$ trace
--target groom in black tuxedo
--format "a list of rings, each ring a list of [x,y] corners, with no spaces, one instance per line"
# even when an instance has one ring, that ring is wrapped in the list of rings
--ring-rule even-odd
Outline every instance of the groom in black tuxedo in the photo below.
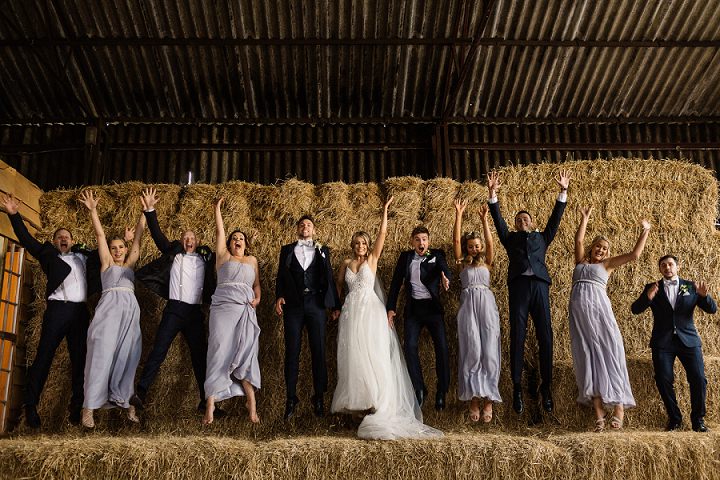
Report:
[[[439,297],[441,285],[447,292],[451,274],[442,250],[430,249],[430,234],[426,227],[420,226],[412,230],[411,239],[414,249],[409,251],[402,252],[397,262],[392,279],[386,307],[388,320],[392,324],[396,315],[397,302],[401,286],[405,285],[406,298],[404,332],[404,348],[408,371],[419,403],[422,407],[427,391],[424,383],[420,361],[418,347],[420,332],[423,327],[427,328],[431,336],[435,348],[437,383],[435,409],[440,410],[445,409],[445,396],[449,388],[450,372],[448,347],[443,316],[443,307]]]
[[[183,233],[181,240],[169,241],[160,228],[156,212],[154,207],[158,200],[155,188],[150,188],[143,192],[144,213],[148,228],[157,247],[162,255],[139,270],[135,275],[146,287],[167,301],[162,317],[155,336],[153,347],[146,361],[136,389],[136,393],[129,402],[139,409],[143,409],[148,391],[153,383],[173,341],[178,333],[182,333],[190,352],[192,366],[199,392],[200,399],[197,410],[204,413],[206,404],[204,386],[206,371],[207,349],[207,336],[202,308],[203,304],[209,304],[215,288],[215,255],[207,246],[199,245],[195,233],[190,229]],[[214,417],[221,417],[225,414],[216,408]]]
[[[314,230],[314,219],[306,214],[296,223],[298,240],[281,248],[276,283],[276,313],[284,318],[285,355],[284,370],[287,395],[284,417],[286,421],[293,416],[299,401],[296,393],[303,328],[307,329],[311,355],[314,393],[312,400],[314,414],[319,417],[324,416],[324,394],[327,389],[328,380],[325,349],[326,337],[326,309],[332,310],[331,319],[336,320],[340,313],[340,302],[335,282],[328,248],[313,240]]]
[[[640,314],[650,306],[654,320],[650,344],[657,388],[664,403],[668,416],[667,431],[680,429],[682,422],[682,415],[678,407],[674,387],[674,373],[673,368],[675,357],[679,358],[685,369],[690,388],[692,429],[698,432],[708,432],[704,422],[707,381],[704,372],[704,364],[700,338],[694,325],[693,313],[696,306],[708,313],[713,314],[717,311],[717,305],[708,292],[708,286],[703,282],[694,283],[678,277],[678,259],[670,254],[661,257],[658,264],[663,279],[646,285],[644,291],[631,307],[633,314]]]
[[[543,408],[550,413],[554,407],[551,392],[552,377],[553,339],[550,310],[549,289],[552,282],[545,262],[546,251],[557,233],[566,204],[570,176],[568,172],[561,172],[556,180],[560,188],[560,192],[544,231],[540,232],[536,229],[531,215],[527,211],[521,210],[515,215],[514,224],[516,231],[510,232],[505,221],[501,215],[497,195],[501,183],[498,172],[491,172],[488,176],[489,208],[499,238],[507,252],[509,261],[508,272],[511,374],[513,385],[513,408],[518,414],[524,411],[521,382],[524,359],[524,348],[527,330],[528,315],[532,315],[539,347],[539,359],[542,382],[540,386]]]

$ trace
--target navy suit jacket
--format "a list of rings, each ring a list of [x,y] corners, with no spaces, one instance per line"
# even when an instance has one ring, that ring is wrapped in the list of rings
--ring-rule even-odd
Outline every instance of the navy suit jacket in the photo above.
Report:
[[[712,314],[717,311],[717,305],[709,294],[705,298],[698,295],[692,282],[679,278],[679,290],[674,310],[672,307],[665,292],[665,289],[661,286],[652,301],[648,299],[647,292],[655,283],[647,284],[639,298],[632,304],[631,309],[634,314],[640,314],[650,306],[654,320],[650,344],[650,348],[670,348],[672,344],[673,332],[676,331],[679,339],[686,347],[696,347],[701,346],[701,341],[694,324],[693,313],[696,306],[708,313]]]
[[[443,250],[436,249],[429,249],[429,255],[426,255],[420,265],[420,279],[429,291],[433,301],[437,303],[438,307],[442,310],[442,305],[440,301],[441,275],[444,271],[446,278],[451,279],[452,275],[448,267]],[[411,291],[410,276],[410,265],[415,254],[414,250],[402,252],[399,257],[394,271],[388,296],[386,307],[388,311],[396,311],[400,288],[404,282],[407,294]]]
[[[500,241],[505,248],[509,257],[508,274],[508,284],[531,268],[536,277],[550,284],[552,283],[545,262],[545,257],[547,249],[557,232],[567,202],[556,201],[551,215],[543,232],[510,232],[505,221],[500,213],[499,201],[488,205]]]
[[[290,265],[294,256],[294,249],[298,242],[294,242],[282,246],[279,257],[278,270],[276,280],[276,299],[280,298],[284,298],[287,306],[299,306],[303,305],[303,292],[304,286],[296,284],[295,280],[290,270]],[[319,285],[322,287],[320,292],[323,296],[323,303],[326,309],[336,310],[340,310],[340,302],[339,297],[334,279],[332,267],[330,260],[330,252],[327,246],[322,246],[321,250],[316,247],[315,253],[312,264],[319,262],[322,264],[318,269],[320,273],[320,278]]]
[[[136,278],[142,282],[147,288],[163,298],[168,299],[171,270],[175,256],[184,252],[184,245],[178,240],[170,242],[160,229],[156,211],[144,212],[147,222],[148,228],[155,243],[162,255],[158,258],[144,266],[136,272]],[[203,292],[203,303],[210,304],[216,286],[215,269],[215,256],[208,246],[198,246],[195,251],[203,258],[205,265]]]
[[[27,249],[30,254],[37,259],[47,278],[46,291],[46,299],[59,287],[71,271],[71,267],[59,257],[60,251],[50,242],[41,243],[29,233],[20,214],[8,214],[11,224],[20,244]],[[83,248],[78,248],[74,245],[72,251],[86,255],[88,262],[86,266],[88,288],[87,292],[88,297],[101,289],[99,272],[100,268],[99,256],[97,250],[90,251]]]

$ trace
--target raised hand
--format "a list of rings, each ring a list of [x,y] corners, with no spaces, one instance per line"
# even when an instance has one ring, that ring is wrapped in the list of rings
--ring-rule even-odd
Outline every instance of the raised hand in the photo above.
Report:
[[[558,173],[558,178],[556,178],[556,181],[561,188],[561,189],[566,190],[568,189],[569,184],[571,177],[571,173],[567,170],[563,170]]]
[[[2,196],[2,205],[4,209],[8,214],[13,215],[17,213],[19,208],[19,201],[15,198],[13,194],[9,193]]]
[[[217,209],[221,208],[224,202],[224,197],[220,197],[216,202],[215,206],[216,206]]]
[[[94,196],[93,191],[89,190],[81,192],[80,197],[81,202],[91,211],[96,209],[99,202]]]
[[[578,211],[579,211],[583,219],[588,219],[593,209],[592,205],[587,207],[578,207]]]
[[[660,282],[656,282],[652,284],[652,286],[648,289],[647,294],[647,296],[650,301],[652,301],[658,292],[659,288],[660,288],[659,283]]]
[[[486,219],[489,211],[489,207],[488,207],[487,203],[483,203],[481,207],[477,210],[479,214],[481,219]]]
[[[708,293],[708,286],[705,282],[701,281],[695,283],[695,288],[699,296],[704,297],[706,297]]]
[[[390,196],[387,200],[384,205],[384,209],[387,213],[389,205],[393,202],[394,198],[394,196]]]
[[[155,205],[158,201],[158,198],[156,193],[156,189],[154,187],[150,187],[143,190],[141,198],[143,205],[144,210],[149,210],[153,209]]]
[[[446,292],[447,291],[448,291],[450,286],[450,282],[449,279],[445,276],[444,272],[441,272],[441,277],[442,285]]]
[[[498,172],[493,171],[487,174],[488,186],[490,197],[494,197],[499,189],[501,185],[501,180]]]
[[[458,215],[462,216],[468,204],[468,200],[461,200],[457,197],[454,201],[455,210]]]
[[[131,241],[134,239],[136,230],[135,227],[126,227],[125,230],[124,236],[124,240],[126,243]]]
[[[641,222],[641,224],[644,230],[650,230],[651,228],[651,224],[646,219],[642,219]]]

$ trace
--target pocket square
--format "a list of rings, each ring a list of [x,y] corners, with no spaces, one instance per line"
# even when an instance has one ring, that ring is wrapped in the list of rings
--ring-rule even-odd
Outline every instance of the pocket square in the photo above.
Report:
[[[428,263],[435,263],[436,261],[436,257],[431,258],[429,261],[428,259]]]

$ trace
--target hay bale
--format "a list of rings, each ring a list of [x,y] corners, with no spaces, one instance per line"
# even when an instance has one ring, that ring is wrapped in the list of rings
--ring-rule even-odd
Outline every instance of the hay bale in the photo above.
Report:
[[[349,241],[353,231],[363,229],[375,237],[386,195],[394,195],[386,247],[377,272],[387,288],[398,256],[408,245],[410,230],[422,222],[430,224],[434,243],[451,255],[453,200],[457,195],[477,204],[484,201],[488,192],[483,181],[459,184],[449,179],[422,180],[414,177],[389,178],[383,185],[331,183],[317,187],[293,179],[278,186],[263,186],[234,181],[224,185],[160,186],[162,198],[158,206],[161,225],[173,239],[185,228],[193,228],[209,245],[214,243],[212,203],[220,191],[230,200],[224,209],[227,228],[238,226],[259,232],[252,249],[259,262],[263,298],[258,310],[263,388],[258,395],[259,413],[264,422],[258,427],[249,427],[241,399],[225,402],[233,417],[201,431],[195,409],[197,398],[187,350],[182,341],[175,341],[148,398],[153,403],[145,413],[142,431],[159,435],[171,432],[192,432],[269,439],[290,434],[331,434],[337,430],[350,436],[355,427],[341,415],[317,421],[310,412],[311,381],[309,351],[304,341],[299,384],[301,402],[298,420],[287,426],[280,420],[285,396],[283,373],[283,322],[272,312],[279,247],[295,239],[295,221],[305,212],[316,215],[317,239],[331,247],[334,267],[350,254]],[[652,378],[648,345],[652,323],[649,313],[634,317],[628,308],[647,282],[659,278],[655,260],[668,251],[680,255],[683,277],[711,282],[713,293],[720,287],[720,246],[713,226],[718,195],[713,173],[686,162],[618,159],[610,162],[583,161],[564,164],[547,164],[502,168],[501,211],[509,223],[518,209],[530,210],[539,228],[543,228],[558,194],[554,179],[561,167],[570,169],[573,175],[566,212],[546,259],[553,280],[551,304],[555,341],[557,428],[582,431],[588,428],[588,410],[575,406],[574,378],[572,373],[567,314],[573,264],[573,238],[579,219],[577,205],[595,205],[587,236],[603,233],[610,237],[614,254],[631,249],[639,233],[638,218],[647,217],[654,225],[641,260],[616,270],[607,288],[626,345],[632,384],[640,407],[628,413],[628,421],[637,427],[658,428],[666,422]],[[439,414],[426,405],[426,421],[447,431],[465,431],[465,406],[455,402],[457,332],[455,316],[460,302],[456,284],[444,297],[452,373],[449,411]],[[64,224],[76,226],[80,240],[95,244],[87,214],[77,200],[78,191],[53,191],[42,196],[44,234]],[[47,431],[68,431],[65,408],[70,392],[67,354],[61,346],[39,408]],[[140,206],[135,199],[144,185],[135,183],[94,188],[102,196],[101,213],[109,229],[119,229],[136,221]],[[501,316],[503,370],[501,376],[501,395],[509,400],[511,387],[507,370],[508,342],[507,256],[495,236],[497,257],[491,279]],[[720,378],[720,369],[712,357],[720,356],[720,327],[714,317],[699,313],[696,322],[705,346],[710,393]],[[141,305],[145,356],[149,350],[164,303],[140,287],[136,290]],[[30,359],[34,355],[42,316],[44,276],[34,266],[37,310],[27,328]],[[427,334],[421,337],[421,356],[426,382],[432,390],[435,383],[433,348]],[[525,429],[532,416],[517,417],[503,404],[496,409],[499,426],[506,429]],[[537,385],[537,347],[531,325],[526,348],[527,384]],[[327,339],[330,388],[334,387],[337,325],[329,322]],[[99,431],[126,434],[135,432],[109,414],[98,416]],[[141,265],[159,254],[149,238],[143,243]],[[717,421],[719,406],[709,394],[708,421]],[[470,209],[464,228],[479,230],[480,223]],[[688,395],[678,376],[678,392],[684,409]],[[402,338],[403,324],[398,321],[398,331]]]

